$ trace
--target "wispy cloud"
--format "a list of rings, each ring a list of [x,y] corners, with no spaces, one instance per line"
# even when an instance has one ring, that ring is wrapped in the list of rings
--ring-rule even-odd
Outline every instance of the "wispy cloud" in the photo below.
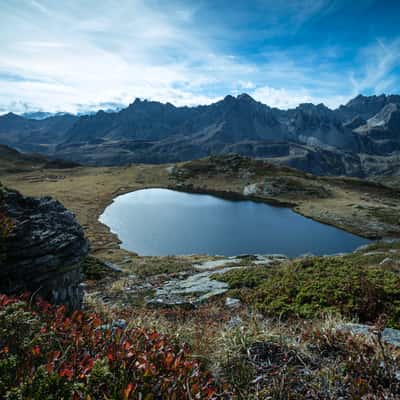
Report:
[[[317,47],[310,45],[310,39],[294,45],[300,32],[344,9],[347,3],[341,0],[293,0],[281,3],[270,0],[256,0],[251,8],[244,2],[213,2],[205,0],[194,3],[181,0],[162,1],[158,0],[123,0],[119,1],[71,0],[63,3],[50,0],[15,0],[0,2],[0,87],[0,108],[16,111],[29,107],[51,111],[81,111],[84,107],[95,108],[108,103],[127,104],[137,97],[154,99],[179,105],[190,105],[210,103],[230,93],[234,94],[247,91],[256,98],[273,106],[285,108],[292,107],[302,102],[323,102],[332,107],[348,100],[355,92],[392,90],[399,87],[395,69],[398,64],[400,42],[393,39],[373,40],[373,45],[353,49],[353,58],[343,63],[344,43],[328,41]],[[367,0],[363,4],[371,4],[372,0]]]
[[[362,67],[359,71],[352,73],[351,80],[353,87],[353,92],[357,93],[365,91],[382,92],[389,90],[394,87],[399,78],[398,71],[396,71],[400,66],[400,38],[388,42],[378,38],[375,42],[361,51],[359,57]]]
[[[49,10],[38,1],[34,0],[31,0],[30,2],[31,6],[32,6],[41,12],[47,15],[51,15],[50,14]]]

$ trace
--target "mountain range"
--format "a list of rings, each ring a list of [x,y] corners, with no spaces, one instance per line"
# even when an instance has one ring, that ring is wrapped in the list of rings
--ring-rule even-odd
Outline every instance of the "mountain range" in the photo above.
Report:
[[[11,113],[0,116],[0,142],[24,152],[33,152],[90,165],[120,165],[137,162],[152,163],[176,162],[198,158],[213,154],[236,153],[257,158],[263,158],[320,175],[348,175],[361,177],[380,174],[387,175],[400,175],[400,95],[357,96],[346,104],[332,110],[322,104],[304,103],[293,109],[282,110],[260,103],[247,94],[241,94],[236,97],[229,95],[214,104],[192,107],[176,107],[171,104],[137,99],[126,108],[116,112],[99,111],[92,115],[78,116],[63,114],[48,116],[44,113],[33,119]]]

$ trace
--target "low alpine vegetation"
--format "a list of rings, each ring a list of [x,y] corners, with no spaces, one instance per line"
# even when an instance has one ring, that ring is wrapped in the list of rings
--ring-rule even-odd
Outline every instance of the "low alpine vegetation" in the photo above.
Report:
[[[250,268],[246,270],[233,270],[215,277],[228,283],[235,291],[234,295],[240,296],[242,300],[253,306],[259,311],[272,317],[283,318],[297,317],[310,319],[323,316],[325,314],[336,314],[351,318],[355,318],[362,322],[373,323],[383,314],[387,314],[389,327],[400,327],[400,277],[394,272],[385,270],[379,267],[365,266],[359,263],[353,263],[348,259],[336,257],[314,257],[297,261],[289,265],[262,271],[256,268]]]
[[[324,321],[309,323],[305,322],[292,325],[275,325],[256,321],[223,331],[220,354],[218,358],[222,376],[227,382],[232,398],[256,400],[265,399],[279,400],[286,399],[300,400],[366,399],[376,400],[381,399],[396,400],[400,395],[400,382],[397,375],[400,365],[398,356],[392,347],[382,342],[379,334],[383,326],[377,326],[377,332],[369,336],[356,334],[337,328],[340,324],[340,320],[328,319]]]
[[[87,311],[77,311],[69,316],[63,306],[55,307],[39,299],[31,306],[28,296],[18,297],[10,297],[0,295],[0,397],[9,400],[30,399],[34,400],[47,399],[148,399],[209,399],[215,397],[216,390],[212,378],[190,354],[186,346],[180,345],[170,338],[153,330],[136,327],[124,329],[117,325],[108,324],[100,319],[97,314]]]

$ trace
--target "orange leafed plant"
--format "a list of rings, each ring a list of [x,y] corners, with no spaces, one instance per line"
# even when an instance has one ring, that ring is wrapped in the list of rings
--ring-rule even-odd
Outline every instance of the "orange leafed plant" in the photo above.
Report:
[[[27,295],[20,297],[10,297],[0,294],[0,399],[16,392],[23,399],[52,398],[94,399],[100,398],[131,399],[147,398],[180,399],[211,399],[216,397],[215,384],[210,374],[203,369],[199,362],[191,357],[187,348],[180,346],[168,337],[139,327],[125,330],[113,327],[101,320],[97,314],[87,311],[77,311],[70,315],[66,313],[65,307],[55,307],[40,299],[31,306]]]

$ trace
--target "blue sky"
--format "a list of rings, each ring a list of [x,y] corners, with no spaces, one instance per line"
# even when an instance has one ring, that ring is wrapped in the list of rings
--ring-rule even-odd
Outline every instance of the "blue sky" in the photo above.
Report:
[[[336,107],[358,94],[400,93],[400,1],[350,0],[255,0],[251,1],[203,0],[193,1],[167,0],[5,0],[0,2],[0,112],[38,110],[80,112],[87,110],[128,104],[138,97],[185,105],[207,104],[230,94],[246,92],[264,103],[281,108],[291,108],[303,102],[322,102],[331,107]]]

